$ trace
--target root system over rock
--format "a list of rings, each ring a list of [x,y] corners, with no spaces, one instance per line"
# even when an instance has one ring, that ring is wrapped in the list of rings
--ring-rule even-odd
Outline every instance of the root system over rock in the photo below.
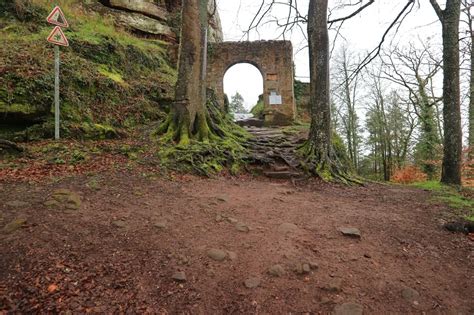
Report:
[[[182,115],[176,115],[172,110],[165,122],[161,124],[154,135],[160,141],[161,147],[158,153],[162,165],[167,168],[185,171],[192,171],[202,175],[208,175],[228,168],[233,174],[237,172],[244,163],[247,152],[245,144],[250,136],[245,130],[233,122],[231,118],[222,111],[213,91],[209,90],[207,93],[208,97],[205,113],[197,113],[196,118],[189,129],[189,122],[184,120]]]

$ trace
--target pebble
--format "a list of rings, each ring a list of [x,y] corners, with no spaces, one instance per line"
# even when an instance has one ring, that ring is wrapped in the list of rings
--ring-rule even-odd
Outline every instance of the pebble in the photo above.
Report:
[[[362,315],[363,313],[363,306],[360,305],[355,303],[344,303],[344,304],[336,306],[334,310],[334,315]]]
[[[314,262],[310,262],[309,265],[312,270],[320,269],[319,268],[319,264]]]
[[[212,259],[216,261],[222,261],[226,259],[227,255],[227,254],[225,251],[217,249],[211,249],[207,252],[207,256]]]
[[[295,224],[291,223],[282,223],[278,228],[278,232],[280,232],[282,234],[292,233],[297,231],[298,229],[298,228]]]
[[[277,264],[272,266],[271,266],[268,271],[269,274],[275,277],[280,277],[284,275],[285,271],[282,265]]]
[[[297,263],[295,266],[294,270],[297,274],[301,275],[310,273],[311,269],[309,264],[305,263]]]
[[[154,227],[160,229],[166,229],[167,226],[165,222],[158,222],[154,224]]]
[[[237,222],[235,226],[237,230],[237,231],[247,233],[251,230],[250,229],[246,224],[238,222],[238,224]]]
[[[179,271],[181,272],[177,272],[173,274],[172,279],[179,282],[186,282],[187,280],[185,272]]]
[[[354,227],[346,228],[342,227],[338,229],[341,233],[345,236],[356,238],[361,238],[361,234],[359,230],[356,228],[352,228]]]
[[[228,217],[227,220],[229,223],[234,224],[238,223],[238,220],[234,218],[230,217]]]
[[[229,197],[226,195],[223,195],[216,197],[217,200],[221,202],[227,202],[229,201]]]
[[[403,287],[401,294],[404,299],[410,302],[415,302],[420,296],[420,294],[415,290],[411,288],[407,287],[405,287],[404,289]]]
[[[113,221],[112,224],[114,226],[120,228],[125,228],[126,226],[126,222],[121,220],[115,220],[117,221]]]
[[[244,281],[244,284],[247,288],[252,289],[258,287],[261,283],[261,282],[260,278],[254,277],[250,278],[248,278],[248,279]]]
[[[341,278],[332,278],[324,289],[330,292],[338,292],[342,291],[342,287],[343,281]]]

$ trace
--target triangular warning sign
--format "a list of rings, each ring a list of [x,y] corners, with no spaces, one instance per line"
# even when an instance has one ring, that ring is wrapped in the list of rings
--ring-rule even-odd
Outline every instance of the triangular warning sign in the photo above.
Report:
[[[49,23],[62,27],[69,27],[69,25],[62,10],[61,10],[59,6],[56,6],[52,11],[48,17],[47,20]]]
[[[65,46],[69,46],[69,43],[65,35],[62,30],[59,26],[56,26],[50,34],[47,39],[47,41],[56,45]]]

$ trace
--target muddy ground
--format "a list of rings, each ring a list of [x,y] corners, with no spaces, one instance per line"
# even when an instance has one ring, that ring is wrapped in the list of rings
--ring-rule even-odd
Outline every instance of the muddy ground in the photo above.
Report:
[[[399,313],[406,314],[474,314],[474,242],[464,235],[447,232],[440,226],[450,209],[430,201],[430,192],[411,188],[371,184],[365,187],[343,187],[313,182],[297,185],[290,182],[248,177],[211,179],[194,177],[150,178],[124,172],[79,176],[47,183],[0,183],[0,313],[128,313],[191,314],[287,314],[320,313],[359,314],[362,308],[365,314]],[[339,228],[357,228],[361,235],[344,236]]]

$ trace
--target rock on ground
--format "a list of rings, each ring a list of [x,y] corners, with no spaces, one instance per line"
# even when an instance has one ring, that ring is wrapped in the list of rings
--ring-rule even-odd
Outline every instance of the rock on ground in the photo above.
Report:
[[[282,234],[292,233],[297,231],[298,229],[298,228],[295,224],[291,223],[282,223],[278,228],[278,232]]]
[[[207,252],[207,256],[212,259],[216,261],[222,261],[226,259],[227,258],[227,254],[225,251],[217,249],[211,249]]]
[[[177,273],[173,274],[172,279],[178,282],[186,282],[187,280],[187,278],[185,272],[181,271],[179,272],[175,272]]]
[[[285,271],[282,265],[277,264],[272,266],[271,266],[268,271],[269,274],[275,277],[280,277],[284,275]]]
[[[333,313],[335,315],[362,315],[363,313],[363,306],[360,305],[355,303],[344,303],[344,304],[336,306]]]
[[[257,277],[253,277],[246,279],[244,282],[245,287],[249,288],[250,289],[256,288],[256,287],[260,286],[261,282],[261,279]]]
[[[404,299],[410,302],[415,302],[420,296],[419,292],[414,289],[408,287],[404,287],[406,288],[403,288],[401,294]]]
[[[338,230],[345,236],[356,238],[361,238],[361,233],[359,230],[359,229],[351,227],[350,228],[340,227]]]

